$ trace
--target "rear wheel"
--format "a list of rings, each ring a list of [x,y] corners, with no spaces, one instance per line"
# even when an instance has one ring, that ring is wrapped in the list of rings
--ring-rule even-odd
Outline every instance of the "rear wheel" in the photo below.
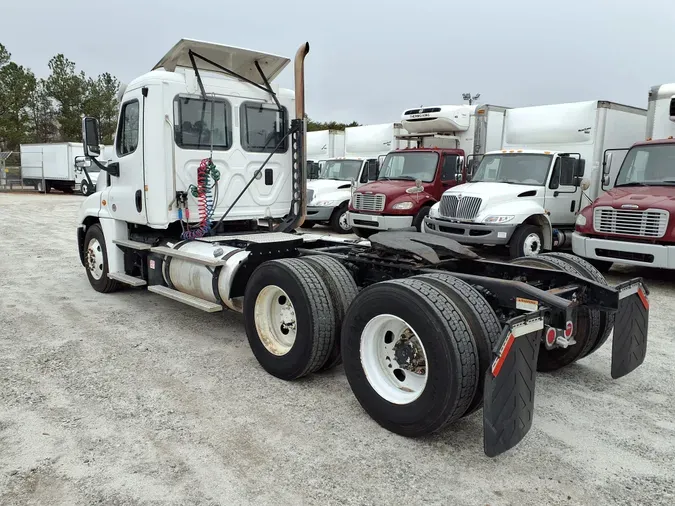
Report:
[[[470,328],[459,307],[434,285],[419,279],[405,279],[377,283],[363,290],[354,300],[346,314],[342,334],[342,352],[346,376],[358,401],[373,419],[388,430],[409,437],[428,434],[461,417],[471,405],[478,382],[478,360],[476,348]]]
[[[99,224],[94,224],[87,229],[84,241],[84,257],[87,276],[92,287],[97,291],[103,293],[109,293],[117,290],[121,287],[118,281],[108,278],[108,261],[104,235]]]
[[[374,230],[357,227],[353,227],[352,232],[358,237],[366,239],[378,232],[377,230]]]
[[[347,210],[348,212],[347,202],[334,210],[331,216],[330,221],[330,226],[332,230],[340,234],[344,234],[352,232],[352,228],[349,224],[347,217]]]
[[[330,370],[342,362],[340,346],[340,336],[345,315],[347,310],[358,293],[358,289],[354,280],[347,268],[334,258],[323,255],[311,255],[301,258],[318,273],[325,283],[330,293],[334,308],[335,332],[336,340],[326,362],[320,369],[321,371]]]
[[[560,347],[549,350],[542,346],[539,353],[537,365],[537,371],[548,372],[558,370],[573,363],[586,355],[596,341],[600,328],[600,312],[583,306],[577,309],[577,319],[573,336],[575,343],[565,348]],[[514,259],[511,263],[526,266],[565,271],[571,274],[580,275],[579,271],[573,266],[559,258],[546,255]]]
[[[543,233],[540,227],[528,224],[519,226],[513,235],[509,244],[509,249],[511,258],[516,258],[536,255],[543,252]]]
[[[336,339],[334,316],[335,312],[329,290],[319,274],[301,259],[282,259],[268,261],[259,266],[253,273],[246,286],[243,305],[246,331],[250,346],[257,360],[268,373],[285,380],[292,380],[317,371],[326,363]]]

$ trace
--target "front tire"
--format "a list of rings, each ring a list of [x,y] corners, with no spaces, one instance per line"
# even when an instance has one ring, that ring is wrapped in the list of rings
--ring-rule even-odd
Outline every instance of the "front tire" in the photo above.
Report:
[[[540,227],[533,225],[521,225],[514,233],[509,244],[510,258],[516,258],[536,255],[543,252],[543,233]]]
[[[347,217],[348,208],[346,203],[334,210],[331,216],[330,222],[330,226],[333,231],[342,234],[352,233],[352,228],[349,224]]]
[[[355,298],[346,315],[342,333],[342,352],[345,372],[353,392],[362,407],[375,421],[388,430],[407,437],[422,436],[436,431],[465,414],[472,403],[478,382],[478,361],[476,345],[471,335],[470,328],[459,307],[437,287],[419,279],[402,279],[377,283],[365,289]]]
[[[92,287],[97,291],[103,293],[109,293],[120,289],[120,284],[115,280],[108,278],[108,271],[109,273],[107,252],[104,235],[99,224],[94,224],[87,229],[84,242],[84,256],[87,276]]]
[[[83,181],[80,185],[80,190],[82,194],[82,195],[87,196],[90,194],[90,187],[88,183],[89,182]]]
[[[428,216],[431,206],[425,206],[420,210],[414,218],[412,224],[418,232],[421,232],[424,223],[424,219]]]

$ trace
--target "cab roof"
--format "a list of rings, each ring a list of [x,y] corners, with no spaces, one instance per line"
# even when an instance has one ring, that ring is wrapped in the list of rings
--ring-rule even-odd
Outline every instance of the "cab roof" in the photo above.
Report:
[[[173,72],[178,67],[192,68],[190,57],[190,51],[234,72],[247,79],[262,86],[266,85],[255,65],[256,60],[270,83],[274,80],[290,62],[289,58],[242,48],[191,39],[182,39],[177,43],[159,61],[152,70],[163,68],[167,71]],[[199,70],[223,73],[222,70],[198,57],[195,57],[195,64]]]

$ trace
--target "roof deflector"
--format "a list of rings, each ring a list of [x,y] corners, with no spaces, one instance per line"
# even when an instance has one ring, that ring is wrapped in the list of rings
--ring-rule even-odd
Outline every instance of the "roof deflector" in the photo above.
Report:
[[[190,52],[202,57],[196,59],[196,65],[199,70],[224,73],[223,67],[232,73],[263,87],[267,86],[264,79],[256,66],[256,61],[269,82],[273,81],[290,62],[289,58],[231,46],[189,39],[181,39],[153,68],[153,70],[163,68],[168,71],[174,71],[176,67],[193,67],[190,57]]]

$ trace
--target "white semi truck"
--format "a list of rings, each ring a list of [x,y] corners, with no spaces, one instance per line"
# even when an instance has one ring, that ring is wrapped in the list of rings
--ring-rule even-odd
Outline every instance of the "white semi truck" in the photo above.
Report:
[[[84,200],[79,212],[77,236],[80,257],[91,286],[104,294],[124,287],[147,287],[148,291],[208,312],[241,310],[251,350],[262,367],[277,378],[290,380],[332,367],[342,360],[351,389],[361,406],[384,428],[406,436],[425,435],[483,407],[485,454],[496,456],[517,444],[531,427],[536,370],[563,368],[596,349],[613,327],[614,314],[642,319],[642,325],[616,325],[612,355],[612,377],[621,377],[642,364],[646,349],[646,289],[638,278],[612,288],[587,279],[596,275],[575,260],[548,256],[539,261],[558,271],[482,260],[456,242],[419,233],[380,233],[363,242],[293,233],[306,216],[306,164],[304,90],[304,61],[310,45],[303,44],[295,57],[295,92],[278,88],[273,82],[290,60],[272,54],[183,39],[149,72],[130,82],[123,95],[113,158],[98,168],[107,172],[106,184]],[[97,167],[100,152],[97,120],[83,118],[85,153]]]
[[[303,226],[308,229],[318,223],[328,223],[336,233],[350,233],[352,228],[347,219],[347,212],[352,190],[377,177],[380,159],[390,151],[410,146],[410,141],[401,139],[405,132],[400,123],[388,123],[345,128],[344,136],[344,156],[338,156],[324,161],[318,177],[308,182],[308,202],[307,217]]]
[[[646,122],[646,110],[605,101],[581,102],[520,108],[507,110],[502,150],[489,152],[484,156],[470,183],[454,187],[445,192],[439,202],[432,207],[425,221],[424,232],[451,238],[465,244],[508,246],[512,257],[538,254],[546,250],[571,246],[571,240],[577,213],[602,192],[602,164],[604,150],[622,147],[642,138]]]
[[[20,144],[21,164],[21,172],[24,185],[33,186],[40,191],[48,193],[53,189],[68,193],[72,193],[77,190],[86,196],[95,191],[99,170],[96,166],[90,166],[89,171],[89,181],[82,169],[77,163],[77,159],[85,155],[82,143],[65,142],[66,143]]]

